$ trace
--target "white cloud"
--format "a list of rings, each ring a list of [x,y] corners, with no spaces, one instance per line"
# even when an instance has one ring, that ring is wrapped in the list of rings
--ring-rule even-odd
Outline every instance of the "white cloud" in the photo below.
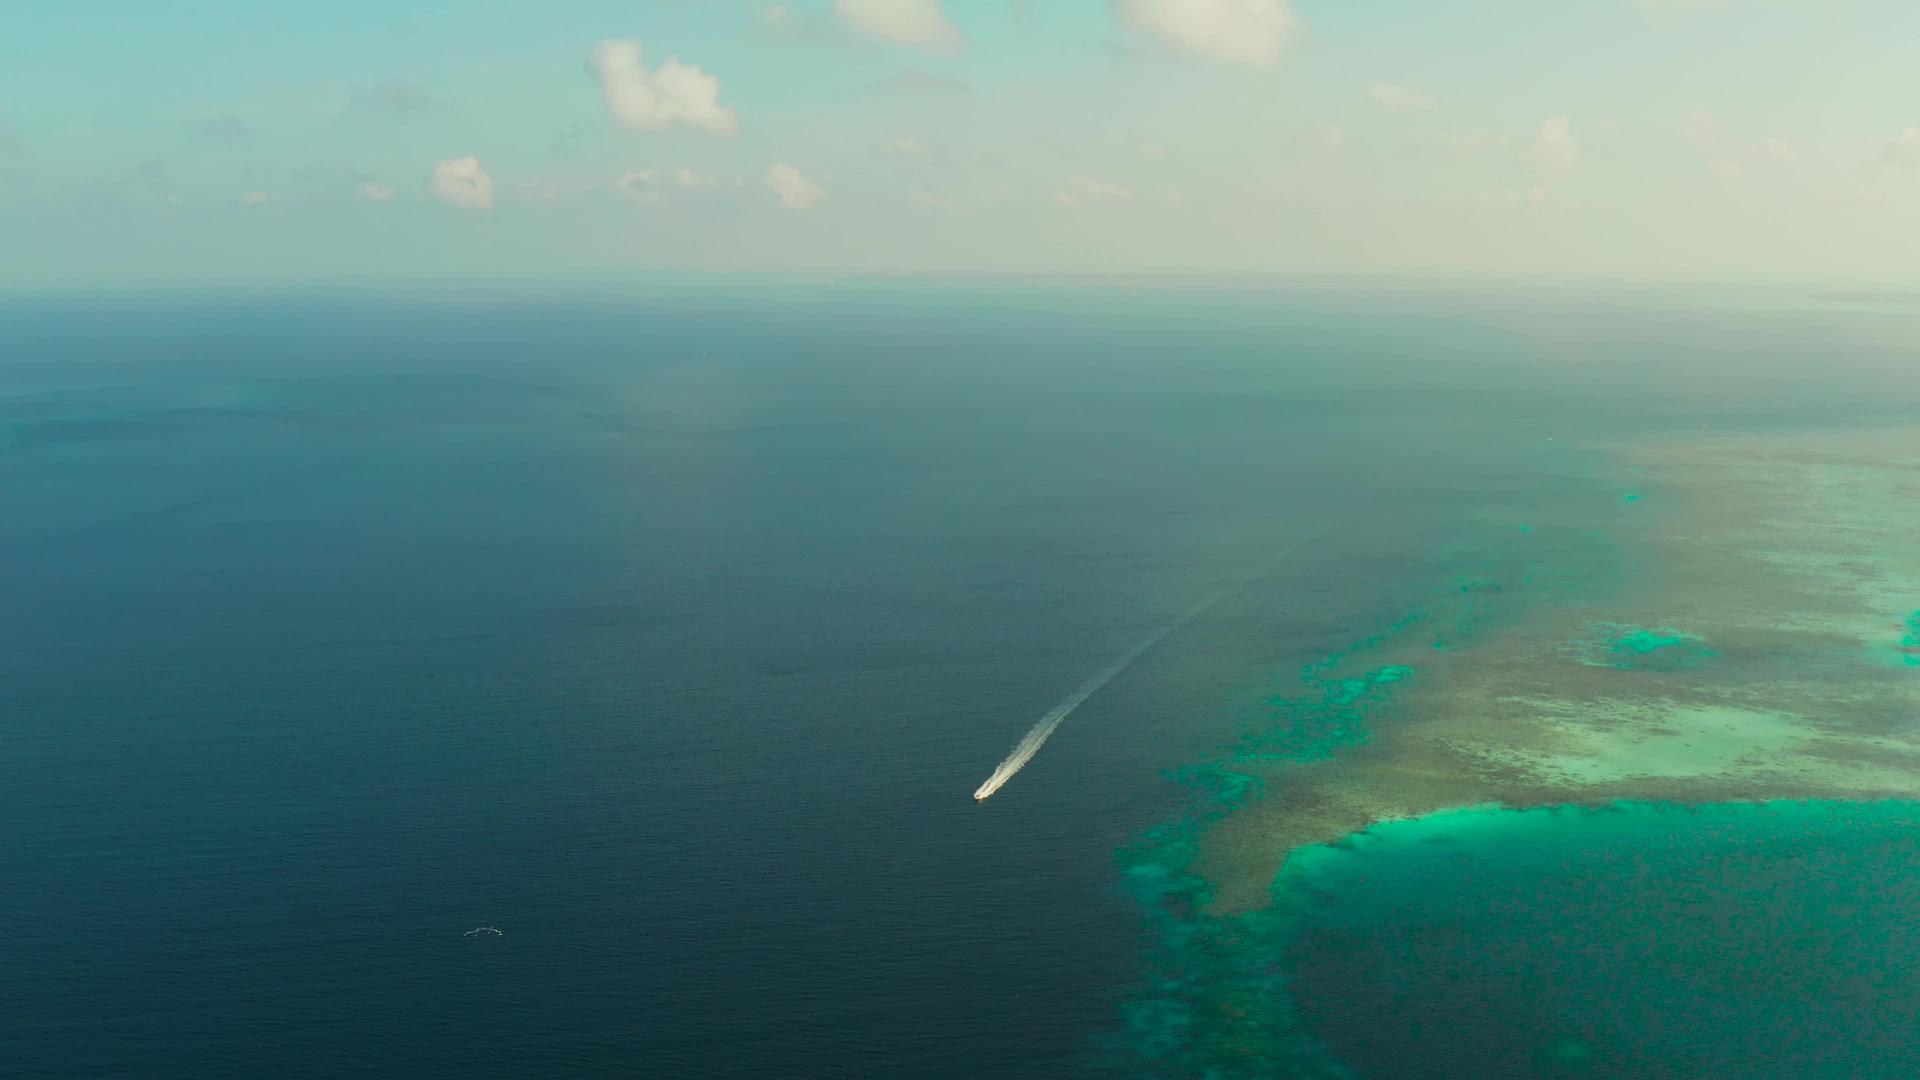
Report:
[[[1393,112],[1431,112],[1437,109],[1437,102],[1429,96],[1395,84],[1384,82],[1375,82],[1368,88],[1368,96],[1380,107]]]
[[[1793,162],[1798,160],[1798,152],[1792,143],[1784,139],[1778,138],[1768,138],[1762,140],[1759,145],[1762,154],[1771,159],[1783,162]]]
[[[1578,144],[1572,133],[1570,122],[1566,117],[1552,117],[1543,123],[1532,145],[1532,159],[1536,166],[1547,170],[1562,171],[1572,169],[1578,164],[1580,153]]]
[[[775,194],[782,206],[796,210],[809,209],[825,199],[826,193],[796,168],[788,164],[780,163],[771,167],[766,178],[767,185]]]
[[[392,187],[374,181],[368,180],[360,183],[356,189],[356,196],[364,201],[381,202],[387,202],[394,198],[395,192]]]
[[[1286,0],[1113,0],[1116,16],[1125,28],[1152,36],[1169,46],[1220,62],[1263,66],[1276,62],[1298,23]]]
[[[1882,155],[1883,164],[1894,167],[1908,167],[1920,165],[1920,127],[1909,127],[1887,144]]]
[[[716,181],[711,177],[700,174],[690,168],[682,167],[675,172],[674,179],[675,185],[684,190],[700,190],[715,186]]]
[[[429,187],[432,193],[451,205],[462,209],[477,210],[491,207],[495,198],[492,179],[475,157],[445,159],[435,165]]]
[[[1745,169],[1739,162],[1728,160],[1719,160],[1712,163],[1711,167],[1715,174],[1724,179],[1738,179],[1744,175]]]
[[[902,45],[935,50],[956,50],[964,46],[964,36],[944,15],[937,0],[835,0],[835,10],[843,21],[862,33]]]
[[[608,114],[621,125],[642,130],[658,130],[678,125],[720,136],[732,136],[739,131],[738,115],[732,110],[719,104],[719,81],[698,67],[681,63],[677,57],[670,57],[655,70],[648,70],[643,61],[642,42],[635,40],[604,40],[594,49],[589,66],[599,80]]]

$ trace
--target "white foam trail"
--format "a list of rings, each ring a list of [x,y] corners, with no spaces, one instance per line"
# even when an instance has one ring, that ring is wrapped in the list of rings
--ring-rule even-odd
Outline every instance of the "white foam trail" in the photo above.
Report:
[[[1019,771],[1035,756],[1058,726],[1078,707],[1160,640],[1187,619],[1183,618],[1177,622],[1161,628],[1137,644],[1114,663],[1085,682],[1071,695],[1042,717],[1034,727],[1018,742],[1009,755],[974,793],[975,801],[982,801],[993,794]]]
[[[1263,572],[1212,595],[1190,609],[1174,621],[1158,629],[1136,644],[1111,665],[1097,673],[1041,718],[1019,741],[1007,757],[972,795],[977,802],[990,797],[1031,761],[1064,720],[1082,704],[1167,635],[1267,574]],[[1330,533],[1334,526],[1329,526],[1284,549],[1278,557],[1284,557],[1301,547]]]
[[[1186,612],[1173,622],[1158,629],[1136,644],[1111,665],[1094,675],[1043,717],[1016,745],[1009,755],[974,793],[975,801],[981,801],[992,795],[1035,756],[1058,726],[1075,710],[1116,676],[1169,634],[1243,588],[1254,579],[1250,579],[1212,595]]]

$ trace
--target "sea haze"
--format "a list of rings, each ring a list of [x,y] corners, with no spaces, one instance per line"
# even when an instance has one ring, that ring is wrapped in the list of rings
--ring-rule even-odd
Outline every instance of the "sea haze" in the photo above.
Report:
[[[0,1073],[39,1077],[395,1076],[1056,1077],[1127,1069],[1122,1018],[1160,944],[1114,858],[1188,799],[1165,775],[1235,740],[1262,686],[1399,618],[1494,520],[1542,519],[1611,482],[1595,447],[1710,427],[1751,431],[1911,416],[1909,310],[1751,303],[1725,295],[1298,286],[767,282],[581,300],[455,294],[23,301],[0,306],[0,965]],[[1027,768],[980,806],[969,796],[1036,720],[1132,647],[1223,590],[1227,598],[1164,637],[1072,714]],[[1371,975],[1312,951],[1311,985],[1353,987]]]

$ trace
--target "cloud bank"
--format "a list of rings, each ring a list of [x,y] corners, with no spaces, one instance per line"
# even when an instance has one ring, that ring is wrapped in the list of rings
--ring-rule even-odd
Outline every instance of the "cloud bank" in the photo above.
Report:
[[[1262,66],[1275,63],[1299,24],[1286,0],[1115,0],[1115,15],[1124,28],[1151,36],[1171,48],[1223,63]]]
[[[588,66],[600,83],[607,112],[618,124],[640,130],[660,130],[677,125],[719,136],[734,136],[740,128],[737,113],[719,103],[719,81],[698,67],[681,63],[677,57],[670,57],[654,71],[644,65],[641,40],[604,40],[595,48]]]
[[[476,158],[470,156],[443,160],[435,165],[429,185],[431,193],[451,205],[464,210],[482,210],[493,206],[494,190],[492,179]]]
[[[964,46],[964,36],[946,17],[937,0],[836,0],[835,11],[845,23],[863,34],[901,45],[939,51],[956,51]]]
[[[790,164],[781,163],[772,166],[767,177],[767,185],[774,193],[780,204],[788,209],[803,210],[811,208],[826,198],[826,192]]]

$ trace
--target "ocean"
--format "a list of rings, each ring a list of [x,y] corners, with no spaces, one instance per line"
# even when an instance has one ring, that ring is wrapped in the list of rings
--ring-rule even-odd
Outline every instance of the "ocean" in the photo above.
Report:
[[[0,300],[0,1074],[25,1077],[313,1077],[1904,1076],[1920,967],[1862,959],[1912,921],[1885,885],[1915,875],[1906,788],[1920,636],[1916,413],[1920,307],[1773,293],[1318,282],[757,280],[518,291],[489,287]],[[1030,726],[1094,674],[1217,594],[1074,711],[1033,761],[984,804],[970,796]],[[1645,965],[1670,963],[1678,941],[1688,959],[1661,993],[1726,997],[1709,1019],[1649,1036]],[[1783,1037],[1779,1019],[1838,984],[1857,1006]],[[1552,851],[1605,851],[1639,870],[1614,885]],[[1593,967],[1567,975],[1568,941],[1594,952]]]

